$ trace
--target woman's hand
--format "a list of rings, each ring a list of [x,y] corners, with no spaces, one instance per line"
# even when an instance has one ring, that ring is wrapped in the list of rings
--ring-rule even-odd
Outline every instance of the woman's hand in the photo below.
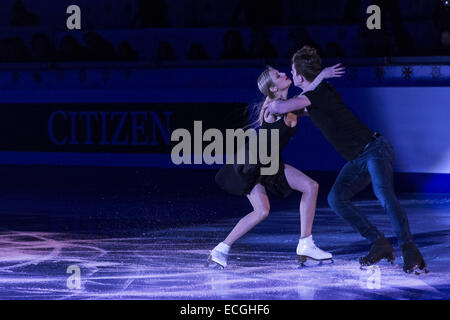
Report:
[[[285,123],[286,123],[288,127],[295,127],[297,124],[297,115],[293,113],[290,112],[285,115]]]
[[[321,71],[321,73],[324,79],[332,78],[337,77],[343,77],[341,76],[345,74],[345,67],[342,67],[342,64],[340,63],[333,66],[326,68]]]
[[[277,116],[277,115],[270,113],[270,112],[266,107],[266,110],[264,112],[264,118],[266,122],[271,123],[276,121],[278,117]]]

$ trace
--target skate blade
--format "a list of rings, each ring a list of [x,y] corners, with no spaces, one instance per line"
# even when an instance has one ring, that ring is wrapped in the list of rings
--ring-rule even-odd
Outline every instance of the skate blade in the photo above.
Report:
[[[308,256],[298,255],[298,262],[299,262],[301,267],[320,266],[324,264],[324,262],[330,262],[326,264],[333,264],[334,262],[333,258],[323,259],[322,260],[313,258]],[[315,262],[314,264],[307,264],[305,263],[309,260]]]
[[[422,274],[426,274],[430,273],[426,266],[416,266],[412,268],[407,270],[403,270],[408,274],[413,274],[418,276]]]
[[[386,261],[392,265],[394,265],[395,257],[394,253],[393,253],[389,256],[385,257]]]
[[[224,268],[224,266],[212,260],[211,257],[208,257],[207,264],[206,262],[205,267],[210,268],[208,269],[219,270],[223,270]]]
[[[395,257],[394,253],[391,254],[374,261],[367,261],[362,258],[359,260],[360,264],[361,270],[364,270],[363,267],[369,267],[377,264],[384,259],[386,259],[386,261],[392,265],[394,265]]]

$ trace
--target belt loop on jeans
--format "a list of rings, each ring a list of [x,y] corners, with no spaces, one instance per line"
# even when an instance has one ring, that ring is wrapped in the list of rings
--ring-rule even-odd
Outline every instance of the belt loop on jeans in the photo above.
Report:
[[[359,153],[360,154],[362,154],[368,147],[372,142],[376,141],[377,138],[381,137],[381,134],[376,132],[374,132],[372,136],[370,138],[371,142],[370,140]]]

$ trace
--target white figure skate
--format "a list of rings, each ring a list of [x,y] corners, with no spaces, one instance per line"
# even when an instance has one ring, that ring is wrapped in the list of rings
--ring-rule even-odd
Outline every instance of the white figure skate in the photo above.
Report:
[[[299,240],[299,242],[296,251],[298,257],[298,261],[299,261],[302,267],[304,267],[307,260],[308,259],[320,262],[321,265],[323,261],[329,261],[333,264],[332,254],[324,251],[317,247],[314,242],[311,236]]]
[[[221,243],[215,247],[210,253],[208,260],[207,266],[214,269],[223,269],[227,266],[227,262],[229,250],[229,246],[223,243]]]

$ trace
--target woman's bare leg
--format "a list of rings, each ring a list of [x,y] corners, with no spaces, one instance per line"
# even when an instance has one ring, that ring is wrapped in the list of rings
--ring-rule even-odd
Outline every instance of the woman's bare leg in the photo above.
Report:
[[[301,234],[301,238],[309,237],[312,233],[312,226],[315,214],[318,192],[319,186],[317,182],[310,178],[299,170],[285,163],[285,170],[284,170],[289,186],[294,190],[302,192],[302,198],[301,196],[300,206]]]
[[[242,218],[236,225],[227,237],[223,242],[230,246],[249,231],[256,225],[266,218],[269,214],[270,209],[270,205],[267,194],[265,188],[261,184],[257,184],[247,196],[252,205],[254,210]]]

